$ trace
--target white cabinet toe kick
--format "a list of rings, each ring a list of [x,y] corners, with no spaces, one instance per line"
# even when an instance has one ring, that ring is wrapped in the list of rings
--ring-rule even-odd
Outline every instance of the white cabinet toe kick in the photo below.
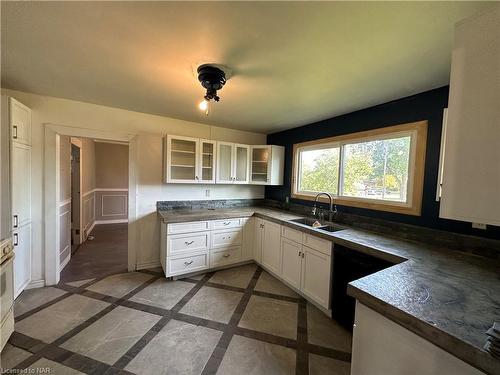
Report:
[[[166,276],[178,278],[202,271],[229,267],[252,261],[256,262],[302,296],[330,315],[330,293],[332,273],[331,263],[332,253],[332,242],[288,227],[277,223],[259,218],[249,217],[179,223],[161,224],[161,263]]]

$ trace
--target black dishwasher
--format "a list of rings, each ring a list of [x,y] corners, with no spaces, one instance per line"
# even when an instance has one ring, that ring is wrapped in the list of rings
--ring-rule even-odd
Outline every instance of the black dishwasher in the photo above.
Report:
[[[332,317],[343,326],[352,331],[353,327],[355,306],[355,299],[347,295],[347,287],[348,283],[386,268],[394,265],[387,261],[367,255],[355,250],[336,244],[334,246],[333,269],[333,273],[331,289],[332,313]]]

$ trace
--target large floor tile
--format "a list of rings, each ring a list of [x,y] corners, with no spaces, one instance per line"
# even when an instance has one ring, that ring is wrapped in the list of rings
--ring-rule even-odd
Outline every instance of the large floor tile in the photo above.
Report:
[[[285,296],[298,297],[297,293],[296,293],[280,281],[268,273],[264,271],[260,276],[255,288],[256,291],[260,291]]]
[[[309,375],[350,375],[350,363],[321,356],[313,354],[309,354]]]
[[[17,365],[23,361],[31,356],[31,353],[17,347],[11,345],[7,343],[0,354],[0,369],[10,369]]]
[[[243,294],[238,292],[229,291],[211,287],[202,287],[180,311],[182,313],[220,322],[224,323],[228,323]]]
[[[66,282],[65,284],[75,287],[79,287],[92,281],[96,279],[94,278],[91,278],[87,279],[70,282]]]
[[[126,273],[113,275],[106,278],[92,285],[86,289],[103,294],[108,295],[119,298],[124,296],[142,284],[150,279],[154,276],[148,274],[135,272]]]
[[[14,306],[14,314],[16,317],[21,315],[31,310],[57,298],[67,293],[63,290],[51,287],[44,287],[42,288],[38,288],[26,290],[22,292],[20,296],[16,300]]]
[[[217,375],[290,375],[295,374],[295,350],[288,348],[251,339],[239,336],[233,336],[231,341],[217,373]]]
[[[331,319],[310,303],[308,303],[307,308],[308,334],[308,342],[312,344],[323,346],[350,353],[352,344],[352,334],[347,330],[341,326],[335,321]]]
[[[203,274],[200,274],[193,276],[188,277],[195,280],[199,280],[198,281],[203,279],[204,278],[206,274],[204,272]]]
[[[131,301],[149,305],[166,309],[170,309],[186,295],[194,286],[194,284],[181,281],[170,281],[164,278],[159,279],[130,298]]]
[[[129,364],[125,369],[137,374],[146,375],[196,375],[200,374],[211,355],[223,332],[174,320],[171,320],[153,339]]]
[[[249,264],[249,265],[217,271],[209,280],[209,282],[232,286],[242,288],[246,288],[251,280],[254,274],[257,267],[253,264]]]
[[[34,371],[39,371],[37,372],[33,372],[33,374],[43,374],[66,375],[79,375],[84,373],[78,371],[63,365],[47,359],[42,358],[27,368]]]
[[[298,304],[294,302],[290,302],[269,298],[257,296],[253,295],[250,300],[239,323],[240,327],[289,338],[296,339],[297,329],[297,322]]]
[[[160,316],[120,306],[119,306],[73,337],[60,346],[64,348],[111,365],[114,363],[132,347],[147,331],[151,329],[160,318]]]
[[[73,295],[42,310],[15,324],[16,331],[43,341],[49,343],[53,341],[108,306],[108,303],[79,295]]]

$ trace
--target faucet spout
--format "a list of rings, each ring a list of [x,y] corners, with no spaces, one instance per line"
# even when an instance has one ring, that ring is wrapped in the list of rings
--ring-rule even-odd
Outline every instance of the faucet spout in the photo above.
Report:
[[[337,213],[337,209],[333,202],[333,198],[332,195],[326,192],[321,192],[316,195],[313,208],[312,211],[312,215],[314,216],[316,215],[317,207],[317,203],[320,196],[324,195],[328,197],[329,201],[329,213],[328,217],[330,222],[333,220],[333,216]]]

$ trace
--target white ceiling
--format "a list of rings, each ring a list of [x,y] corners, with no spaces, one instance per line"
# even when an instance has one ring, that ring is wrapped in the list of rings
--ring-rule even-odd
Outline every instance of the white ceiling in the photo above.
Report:
[[[448,84],[454,23],[494,5],[487,2],[191,2],[2,2],[1,29],[2,87],[77,100],[227,127],[268,133],[309,123]],[[208,62],[223,64],[232,69],[232,76],[220,92],[221,101],[207,118],[195,107],[205,94],[193,72],[199,64]]]

